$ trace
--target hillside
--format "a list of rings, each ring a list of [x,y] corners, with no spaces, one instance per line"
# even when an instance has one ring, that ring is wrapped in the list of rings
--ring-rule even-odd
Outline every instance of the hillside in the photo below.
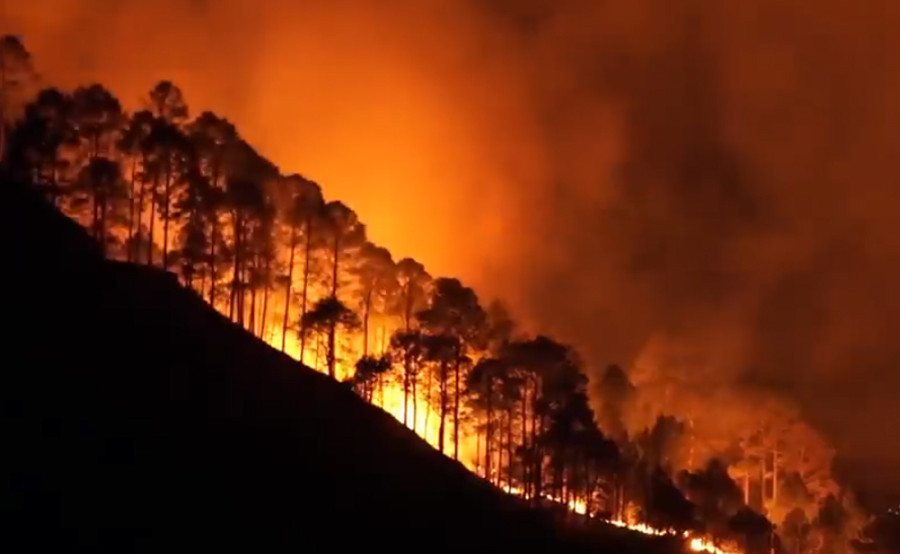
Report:
[[[4,182],[0,188],[0,242],[8,277],[3,381],[4,451],[3,537],[30,550],[153,551],[175,548],[281,550],[301,548],[317,551],[366,546],[401,551],[595,551],[599,548],[627,552],[656,547],[652,540],[610,530],[592,534],[566,532],[484,483],[442,455],[382,411],[360,400],[348,389],[282,355],[228,321],[162,271],[103,260],[83,230],[25,188]]]

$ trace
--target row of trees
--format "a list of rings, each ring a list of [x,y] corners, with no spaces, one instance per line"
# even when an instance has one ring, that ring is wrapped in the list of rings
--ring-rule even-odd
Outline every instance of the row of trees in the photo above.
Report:
[[[548,496],[607,518],[641,520],[660,528],[701,529],[717,540],[738,540],[749,551],[765,551],[778,544],[771,522],[748,507],[747,494],[729,477],[726,465],[715,460],[699,471],[677,462],[688,436],[684,422],[663,415],[643,432],[629,436],[623,414],[634,388],[618,366],[608,367],[599,383],[599,412],[592,411],[583,361],[572,348],[547,336],[530,336],[518,329],[508,311],[498,301],[484,305],[473,290],[454,278],[433,278],[420,263],[408,257],[395,262],[389,251],[367,240],[365,226],[353,210],[338,200],[327,200],[318,184],[298,174],[284,175],[248,143],[228,120],[208,111],[192,117],[182,90],[170,81],[159,82],[149,90],[140,109],[128,113],[111,91],[98,84],[65,91],[47,87],[20,103],[15,102],[35,82],[29,54],[18,38],[0,38],[0,162],[6,171],[41,188],[54,204],[87,227],[108,256],[175,272],[182,282],[237,324],[315,368],[350,383],[364,399],[386,405],[392,390],[399,399],[395,415],[455,459],[464,458],[463,446],[475,446],[468,460],[482,476],[539,504]],[[795,515],[781,527],[782,543],[794,554],[813,552],[804,529],[835,530],[834,504],[810,521]]]

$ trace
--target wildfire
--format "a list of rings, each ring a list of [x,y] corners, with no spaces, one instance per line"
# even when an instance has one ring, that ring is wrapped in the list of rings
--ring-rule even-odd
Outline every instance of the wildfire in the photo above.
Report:
[[[711,542],[705,539],[696,537],[690,539],[688,546],[692,551],[701,552],[709,552],[713,554],[736,554],[736,553],[724,550],[718,547]]]
[[[658,529],[644,523],[631,523],[621,520],[605,520],[609,523],[615,526],[627,529],[649,535],[658,536],[665,536],[677,534],[675,531]]]
[[[389,377],[376,385],[372,403],[385,411],[401,423],[405,421],[407,426],[432,446],[437,448],[440,428],[440,414],[425,389],[424,383],[419,385],[415,395],[410,391],[408,402],[404,402],[404,392],[402,384]],[[460,431],[459,460],[472,471],[477,448],[476,438],[467,433]],[[361,350],[361,341],[359,337],[352,337],[358,344],[343,345],[345,353],[336,363],[336,376],[338,380],[344,380],[352,376],[354,371],[353,366],[344,360],[353,358],[345,352],[357,352]],[[324,354],[318,353],[316,343],[312,342],[304,351],[303,361],[306,366],[324,373]],[[445,452],[453,453],[453,444],[452,421],[447,421],[445,432]],[[289,340],[285,352],[296,360],[300,358],[299,342]],[[277,333],[266,333],[263,338],[274,348],[280,348],[281,336]],[[404,419],[404,404],[406,404],[406,416]]]
[[[407,404],[406,422],[408,427],[413,430],[435,448],[439,431],[439,415],[427,398],[418,392],[414,406],[411,398]],[[378,386],[372,402],[402,423],[404,420],[404,393],[402,385],[394,381],[387,379]],[[642,522],[606,518],[602,520],[611,525],[647,535],[656,536],[674,536],[680,533],[674,529],[659,529]],[[743,554],[742,552],[722,549],[706,538],[692,535],[688,532],[683,532],[682,536],[687,540],[686,545],[690,551],[714,554]],[[461,433],[460,460],[475,475],[481,475],[474,454],[473,438]],[[525,491],[502,480],[496,486],[511,495],[523,497]],[[587,511],[587,502],[575,499],[568,502],[569,509],[576,514],[585,515]],[[304,361],[308,366],[321,371],[317,363],[317,357],[314,346],[305,352]],[[340,378],[349,377],[354,370],[346,364],[338,362],[337,373]],[[299,349],[295,344],[286,350],[293,357],[299,359]],[[547,500],[562,504],[566,500],[549,495],[543,495]],[[266,340],[276,347],[276,334],[265,334]],[[452,436],[447,432],[447,437],[448,453],[453,449]]]
[[[687,531],[681,533],[672,529],[659,529],[642,522],[629,522],[618,519],[601,519],[608,524],[647,535],[656,536],[675,536],[681,534],[687,541],[688,548],[694,552],[706,552],[712,554],[743,554],[742,552],[722,549],[706,538],[693,536]],[[580,500],[571,500],[568,504],[569,509],[580,515],[585,515],[587,510],[586,503]],[[510,494],[517,496],[524,496],[524,491],[517,487],[511,486],[501,480],[497,487]],[[547,494],[543,497],[555,503],[564,503],[563,499]],[[592,518],[597,516],[591,514]]]

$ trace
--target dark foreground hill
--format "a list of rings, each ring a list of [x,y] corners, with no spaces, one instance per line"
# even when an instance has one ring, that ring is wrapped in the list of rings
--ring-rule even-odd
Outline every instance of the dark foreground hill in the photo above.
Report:
[[[5,294],[2,364],[3,453],[2,532],[6,552],[35,551],[233,551],[343,551],[349,547],[394,551],[595,552],[599,550],[633,551],[659,545],[631,535],[603,532],[600,539],[566,531],[485,484],[437,452],[386,414],[362,401],[343,386],[305,368],[237,328],[161,271],[103,260],[81,228],[54,210],[29,189],[0,182],[0,255]]]

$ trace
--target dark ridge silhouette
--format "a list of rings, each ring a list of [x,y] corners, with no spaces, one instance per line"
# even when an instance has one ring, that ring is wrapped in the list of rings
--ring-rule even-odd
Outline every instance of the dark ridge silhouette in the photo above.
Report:
[[[674,549],[678,545],[617,530],[564,527],[493,488],[437,452],[387,414],[361,400],[350,389],[296,363],[227,320],[162,270],[104,260],[97,246],[78,225],[59,213],[30,188],[0,181],[0,251],[8,271],[3,373],[4,448],[3,537],[13,546],[5,551],[87,551],[132,552],[242,550],[342,551],[347,548],[399,551],[631,552]]]

